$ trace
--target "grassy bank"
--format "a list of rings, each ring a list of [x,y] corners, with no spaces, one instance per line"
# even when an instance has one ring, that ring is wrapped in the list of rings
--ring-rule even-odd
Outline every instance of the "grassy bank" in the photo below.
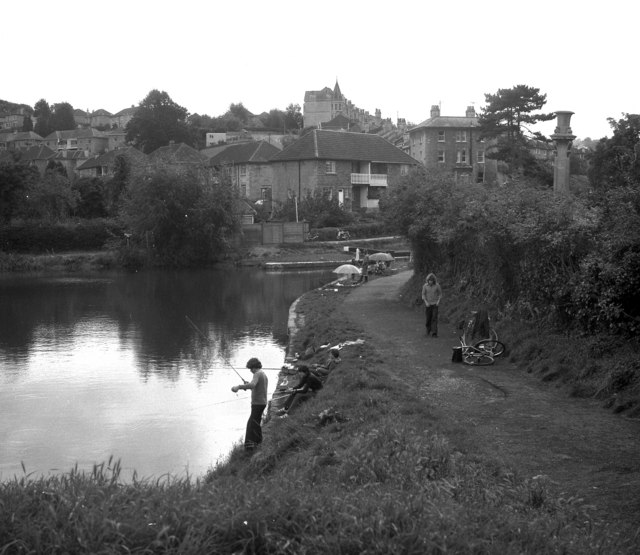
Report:
[[[62,272],[85,271],[96,271],[119,267],[120,263],[118,254],[114,251],[98,251],[94,252],[82,252],[41,254],[37,255],[5,253],[0,252],[0,272],[36,272],[49,271]]]
[[[18,479],[0,484],[0,553],[82,553],[355,553],[633,553],[638,551],[638,540],[592,518],[590,510],[577,499],[561,494],[544,478],[526,478],[496,460],[470,452],[451,441],[427,404],[393,372],[393,366],[371,341],[344,348],[341,365],[330,376],[321,395],[301,406],[289,418],[274,418],[265,426],[265,441],[258,452],[249,457],[239,448],[201,480],[141,480],[125,485],[119,483],[119,465],[112,461],[87,474],[72,472],[58,477]],[[297,303],[306,320],[291,347],[299,352],[309,342],[333,343],[364,336],[361,329],[333,316],[348,290],[328,293],[319,289],[306,295]]]

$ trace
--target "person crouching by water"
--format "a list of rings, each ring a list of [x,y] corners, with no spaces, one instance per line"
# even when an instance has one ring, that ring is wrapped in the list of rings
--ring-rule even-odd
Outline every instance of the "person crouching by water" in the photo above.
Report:
[[[426,331],[427,335],[432,335],[433,337],[437,337],[438,329],[438,309],[439,303],[442,297],[442,292],[441,287],[433,273],[429,273],[426,278],[422,290],[422,298],[426,307]]]
[[[247,423],[244,446],[246,452],[255,449],[263,440],[261,422],[262,416],[267,404],[268,380],[267,376],[262,370],[262,365],[259,359],[253,357],[247,362],[246,367],[253,373],[253,378],[251,382],[234,386],[231,388],[234,393],[241,389],[244,390],[251,389],[251,413]]]
[[[286,400],[282,409],[276,413],[279,416],[284,416],[293,408],[303,402],[314,396],[323,386],[321,380],[305,365],[300,365],[297,370],[300,376],[299,382],[296,388],[288,390],[291,394]]]

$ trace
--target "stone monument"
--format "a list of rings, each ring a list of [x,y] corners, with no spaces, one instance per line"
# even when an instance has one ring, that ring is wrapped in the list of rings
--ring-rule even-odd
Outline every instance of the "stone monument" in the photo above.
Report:
[[[554,133],[551,137],[555,144],[556,148],[556,152],[554,164],[554,182],[553,186],[556,193],[569,194],[570,160],[570,154],[572,141],[577,137],[571,133],[570,120],[574,112],[568,111],[556,111],[557,125]]]

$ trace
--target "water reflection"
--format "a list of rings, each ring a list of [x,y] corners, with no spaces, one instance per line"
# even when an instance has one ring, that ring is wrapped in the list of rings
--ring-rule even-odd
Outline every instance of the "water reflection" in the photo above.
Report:
[[[124,468],[145,476],[185,472],[202,473],[242,435],[249,405],[248,394],[233,395],[228,389],[239,380],[233,369],[243,370],[249,356],[260,356],[265,367],[275,369],[269,374],[271,390],[284,357],[289,305],[304,292],[333,279],[329,272],[272,273],[236,268],[225,270],[154,272],[58,277],[2,277],[0,288],[0,479],[21,473],[20,462],[24,461],[28,472],[43,473],[67,470],[76,463],[89,467],[113,455],[122,459]]]

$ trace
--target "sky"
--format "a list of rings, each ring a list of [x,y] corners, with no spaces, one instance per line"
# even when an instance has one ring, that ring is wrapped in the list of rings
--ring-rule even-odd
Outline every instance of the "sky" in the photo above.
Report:
[[[607,118],[620,119],[627,113],[640,113],[636,28],[640,4],[634,0],[537,0],[531,3],[518,0],[363,0],[269,0],[241,0],[234,2],[208,0],[112,0],[103,3],[90,0],[62,7],[50,1],[34,0],[28,3],[2,2],[3,48],[0,99],[32,106],[42,97],[50,104],[65,102],[84,110],[104,109],[112,113],[140,103],[153,88],[167,92],[172,100],[192,113],[221,116],[232,103],[241,103],[254,114],[298,104],[303,108],[305,91],[332,87],[338,81],[343,95],[358,107],[396,121],[399,116],[416,125],[429,118],[430,106],[440,104],[442,116],[462,116],[471,104],[479,112],[486,104],[485,95],[522,84],[540,89],[548,97],[544,112],[572,111],[571,129],[579,139],[612,136]],[[535,127],[547,136],[555,131],[555,120]]]

